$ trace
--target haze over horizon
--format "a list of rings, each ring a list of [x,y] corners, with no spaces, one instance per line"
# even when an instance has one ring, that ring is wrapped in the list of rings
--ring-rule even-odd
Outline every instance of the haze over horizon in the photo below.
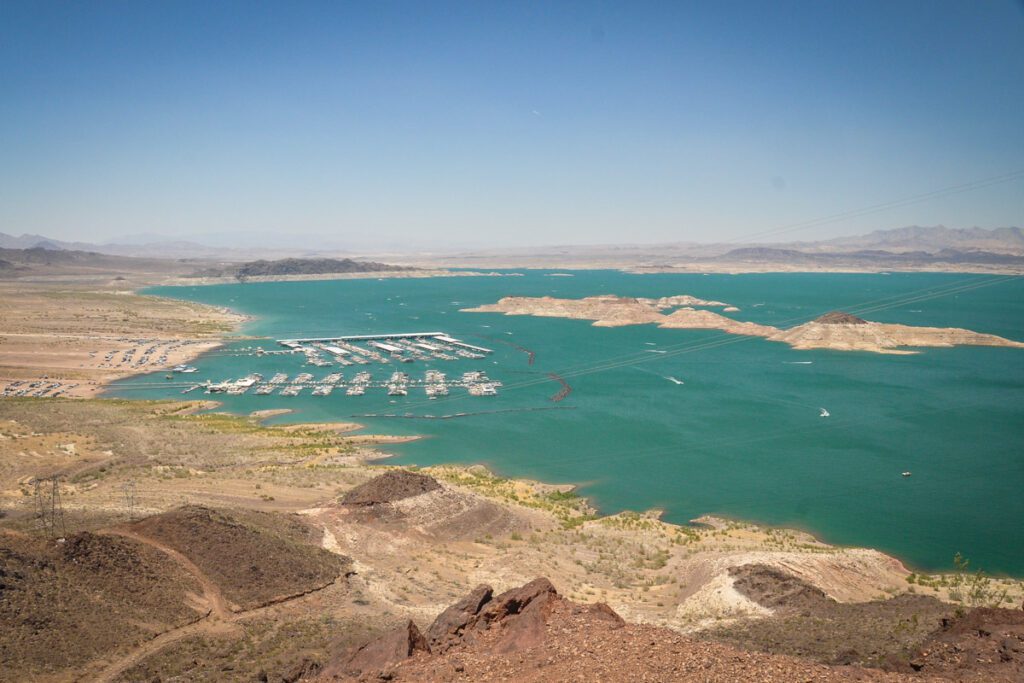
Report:
[[[142,233],[186,239],[316,241],[367,249],[406,244],[441,249],[462,247],[730,241],[851,211],[845,219],[817,223],[763,241],[814,240],[911,225],[994,228],[1024,224],[1024,60],[1024,10],[1007,0],[982,3],[937,2],[789,3],[488,5],[391,3],[345,7],[324,3],[276,5],[174,3],[0,4],[0,62],[0,232],[100,243]],[[891,202],[877,213],[858,210]]]

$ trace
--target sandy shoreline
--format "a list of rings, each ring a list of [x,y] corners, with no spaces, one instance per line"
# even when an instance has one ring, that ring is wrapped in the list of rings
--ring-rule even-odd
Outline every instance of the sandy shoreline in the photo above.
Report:
[[[0,283],[0,300],[0,394],[76,398],[95,397],[116,381],[146,373],[168,371],[176,365],[186,364],[226,343],[228,336],[251,318],[225,308],[75,283],[32,283],[9,281]]]

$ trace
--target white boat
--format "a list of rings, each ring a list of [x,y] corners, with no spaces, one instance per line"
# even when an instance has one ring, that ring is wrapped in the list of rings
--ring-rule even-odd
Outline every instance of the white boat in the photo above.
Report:
[[[830,416],[830,414],[828,410],[824,408],[820,408],[820,417],[824,418]]]
[[[229,380],[215,384],[211,383],[207,384],[205,393],[209,394],[214,393],[226,393],[233,385]]]
[[[903,477],[910,477],[912,474],[913,473],[909,471],[905,471],[901,473]]]

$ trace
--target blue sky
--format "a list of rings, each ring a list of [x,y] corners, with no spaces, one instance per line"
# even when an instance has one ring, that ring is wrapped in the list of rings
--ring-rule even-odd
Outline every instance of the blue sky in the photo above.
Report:
[[[55,3],[0,0],[0,232],[96,241],[143,233],[183,237],[307,240],[360,247],[406,244],[421,247],[726,240],[1024,169],[1024,7],[1015,1],[494,3],[132,2]],[[1024,224],[1024,175],[1008,182],[780,235],[776,239],[812,239],[912,224],[993,227]]]

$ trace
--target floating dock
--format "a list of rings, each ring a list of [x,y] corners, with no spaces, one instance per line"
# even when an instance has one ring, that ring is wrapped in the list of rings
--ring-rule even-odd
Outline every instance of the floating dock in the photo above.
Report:
[[[470,396],[496,396],[503,382],[489,378],[484,371],[466,371],[459,379],[450,379],[442,372],[435,370],[427,370],[423,379],[414,379],[404,372],[395,370],[387,380],[375,380],[370,373],[362,371],[347,381],[342,373],[332,373],[316,380],[311,373],[301,373],[289,382],[287,374],[279,373],[266,382],[257,372],[236,380],[226,380],[215,383],[208,380],[205,384],[189,386],[184,393],[203,387],[206,393],[244,394],[253,388],[256,395],[266,395],[276,392],[281,396],[295,397],[305,389],[312,389],[313,396],[329,396],[336,389],[343,389],[346,396],[362,396],[371,388],[386,389],[389,396],[407,396],[410,389],[421,388],[429,399],[448,395],[451,387],[465,388]]]
[[[458,357],[478,359],[494,352],[490,349],[466,343],[443,332],[410,332],[383,334],[279,339],[276,343],[292,352],[305,354],[310,364],[322,366],[331,364],[321,356],[325,352],[341,365],[362,364],[373,361],[386,363],[389,359],[407,362],[433,360],[454,360]]]
[[[493,350],[468,344],[450,336],[443,332],[415,332],[411,333],[401,333],[366,335],[356,335],[310,338],[297,338],[277,340],[280,345],[292,348],[303,345],[320,343],[327,344],[338,341],[351,342],[361,342],[374,341],[383,342],[394,339],[407,339],[418,340],[435,339],[444,343],[484,353],[493,353]]]

